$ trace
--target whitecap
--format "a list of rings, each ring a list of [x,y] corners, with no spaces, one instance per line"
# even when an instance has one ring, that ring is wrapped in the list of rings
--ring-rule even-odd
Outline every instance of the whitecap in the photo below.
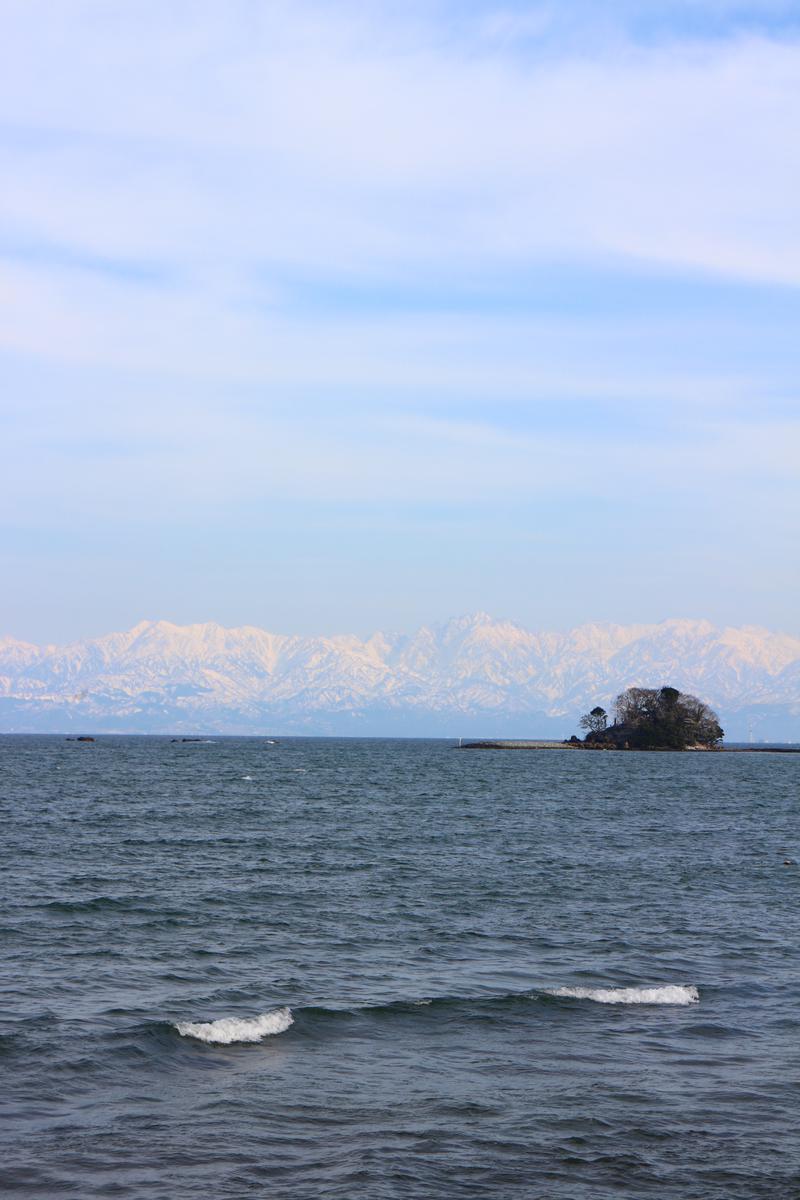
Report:
[[[268,1036],[284,1032],[294,1023],[290,1007],[283,1007],[252,1018],[228,1017],[209,1022],[178,1022],[175,1026],[179,1034],[209,1043],[224,1044],[257,1042]]]
[[[699,991],[694,985],[660,985],[658,986],[602,988],[575,988],[563,987],[547,991],[546,995],[591,1000],[599,1003],[616,1004],[690,1005],[699,1002]]]

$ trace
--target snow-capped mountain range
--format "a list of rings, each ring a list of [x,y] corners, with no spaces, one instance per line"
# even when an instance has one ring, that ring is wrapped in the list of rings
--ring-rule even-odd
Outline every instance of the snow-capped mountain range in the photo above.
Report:
[[[214,623],[178,626],[165,621],[142,621],[131,630],[62,646],[40,646],[0,637],[0,731],[185,732],[450,736],[566,736],[576,731],[579,715],[598,702],[608,707],[617,693],[629,685],[658,686],[667,683],[696,694],[716,708],[729,739],[800,740],[800,638],[751,627],[720,629],[703,620],[672,619],[649,625],[586,624],[564,633],[534,632],[480,612],[416,630],[412,635],[376,633],[364,641],[356,636],[286,636],[247,626],[230,630]]]

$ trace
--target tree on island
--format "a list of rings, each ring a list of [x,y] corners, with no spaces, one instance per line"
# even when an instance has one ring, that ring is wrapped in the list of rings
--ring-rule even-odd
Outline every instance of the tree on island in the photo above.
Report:
[[[590,732],[600,732],[606,729],[608,722],[608,715],[602,707],[597,706],[580,718],[580,727]]]
[[[588,732],[582,744],[588,748],[685,750],[691,748],[715,749],[724,735],[717,717],[710,707],[692,695],[682,693],[674,687],[667,686],[657,689],[632,687],[617,696],[615,703],[615,723],[606,727],[604,711],[598,706],[582,717],[580,723]]]

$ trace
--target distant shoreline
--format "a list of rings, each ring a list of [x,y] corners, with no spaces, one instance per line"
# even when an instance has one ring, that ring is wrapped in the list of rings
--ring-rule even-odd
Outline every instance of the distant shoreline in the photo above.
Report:
[[[333,734],[287,733],[231,733],[214,731],[187,734],[180,732],[105,730],[91,730],[77,735],[72,731],[0,730],[0,739],[32,738],[62,742],[87,744],[124,739],[173,743],[244,741],[287,745],[309,741],[344,742],[437,742],[446,744],[453,749],[476,750],[609,750],[608,746],[591,747],[582,742],[574,743],[564,740],[542,739],[456,739],[452,736],[434,735],[363,734],[346,736]],[[660,753],[664,752],[681,753],[687,752],[737,754],[767,753],[800,754],[800,743],[776,743],[753,745],[733,744],[712,749],[690,748],[686,751],[630,748],[625,752]]]

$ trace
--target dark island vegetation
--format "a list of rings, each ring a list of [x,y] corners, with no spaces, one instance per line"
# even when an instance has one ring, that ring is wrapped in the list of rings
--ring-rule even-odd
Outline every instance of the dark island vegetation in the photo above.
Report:
[[[719,749],[723,734],[717,716],[710,707],[692,695],[682,693],[674,687],[665,686],[659,689],[631,687],[616,697],[613,723],[609,724],[609,716],[602,707],[597,706],[581,718],[580,725],[587,732],[583,740],[573,736],[570,744],[589,749],[653,750]]]

